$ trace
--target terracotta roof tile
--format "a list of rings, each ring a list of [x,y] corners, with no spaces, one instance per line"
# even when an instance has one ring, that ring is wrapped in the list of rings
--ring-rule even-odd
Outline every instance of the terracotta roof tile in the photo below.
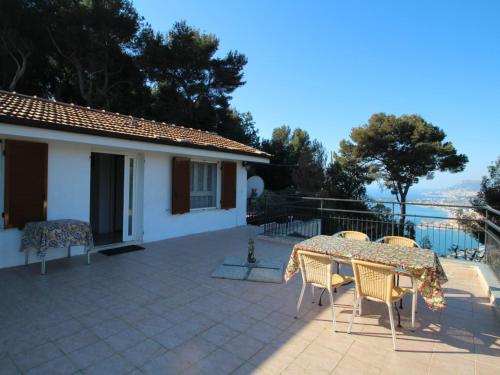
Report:
[[[0,122],[43,128],[126,139],[163,144],[176,145],[186,147],[197,148],[269,158],[268,154],[254,148],[209,132],[134,117],[90,108],[7,92],[0,90]]]

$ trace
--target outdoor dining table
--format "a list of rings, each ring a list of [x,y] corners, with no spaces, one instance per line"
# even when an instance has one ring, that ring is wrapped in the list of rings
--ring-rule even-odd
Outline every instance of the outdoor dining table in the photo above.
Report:
[[[284,275],[285,281],[289,281],[299,270],[298,250],[314,252],[348,260],[353,259],[368,261],[395,267],[399,270],[409,274],[416,280],[418,291],[429,308],[435,312],[447,306],[441,285],[441,281],[447,280],[445,274],[438,257],[432,250],[399,246],[376,242],[362,241],[329,236],[325,235],[319,235],[303,241],[294,246]]]
[[[63,248],[67,248],[69,258],[71,255],[71,246],[84,245],[87,255],[87,263],[90,263],[90,252],[93,248],[93,239],[91,227],[87,222],[69,219],[57,220],[33,222],[26,223],[24,227],[21,243],[21,251],[25,251],[25,264],[27,265],[30,250],[35,249],[38,255],[41,259],[41,274],[46,274],[46,254],[49,249]]]

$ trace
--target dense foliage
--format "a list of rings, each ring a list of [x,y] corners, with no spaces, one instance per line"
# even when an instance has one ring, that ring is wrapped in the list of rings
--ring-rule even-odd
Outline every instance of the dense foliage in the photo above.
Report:
[[[219,41],[214,35],[201,32],[183,22],[176,23],[170,31],[164,34],[154,31],[137,12],[129,0],[1,0],[0,8],[0,88],[104,109],[216,132],[224,136],[252,145],[258,145],[257,133],[251,114],[241,113],[229,107],[232,93],[244,84],[243,69],[248,60],[238,51],[230,51],[224,56],[218,57]]]
[[[293,186],[298,193],[314,195],[318,194],[323,188],[324,175],[326,163],[326,151],[323,145],[317,139],[311,140],[310,136],[306,130],[299,128],[293,130],[288,126],[284,125],[274,129],[271,139],[262,141],[262,149],[272,155],[271,166],[260,166],[255,167],[255,173],[263,177],[267,188],[271,190],[280,190]]]
[[[485,244],[485,237],[484,233],[486,214],[485,205],[500,211],[500,155],[495,162],[488,166],[488,174],[483,176],[480,189],[476,196],[471,199],[471,203],[474,208],[473,210],[459,210],[457,215],[460,219],[461,224],[475,237],[482,243]],[[497,225],[500,225],[500,217],[490,210],[488,213],[488,220]],[[492,226],[488,226],[488,231],[498,237],[500,234]]]
[[[476,197],[473,198],[471,203],[476,206],[481,206],[488,205],[500,211],[500,155],[495,162],[488,166],[488,175],[482,177],[481,187]]]

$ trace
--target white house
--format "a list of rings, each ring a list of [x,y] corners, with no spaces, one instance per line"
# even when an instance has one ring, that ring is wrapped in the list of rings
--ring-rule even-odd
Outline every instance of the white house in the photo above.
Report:
[[[147,242],[200,232],[233,227],[246,224],[246,162],[269,163],[269,155],[253,148],[208,132],[32,97],[0,91],[0,213],[0,268],[24,264],[24,254],[19,251],[22,229],[26,222],[59,219],[77,219],[91,223],[96,246],[114,244]],[[49,251],[47,259],[65,256],[65,249]],[[83,248],[72,249],[73,254],[83,252]],[[34,252],[29,262],[39,261]]]

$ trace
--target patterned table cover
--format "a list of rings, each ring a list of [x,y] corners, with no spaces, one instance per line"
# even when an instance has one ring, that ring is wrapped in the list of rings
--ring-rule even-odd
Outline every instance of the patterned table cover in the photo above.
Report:
[[[58,220],[35,222],[30,222],[25,225],[21,245],[21,251],[28,251],[34,248],[40,256],[44,256],[49,248],[67,248],[71,246],[84,245],[88,251],[93,248],[93,240],[92,231],[90,225],[83,221],[68,219]]]
[[[441,280],[447,280],[438,257],[432,250],[416,248],[411,248],[374,242],[363,241],[320,235],[301,242],[294,246],[284,276],[286,281],[290,280],[299,270],[299,264],[297,254],[298,250],[315,252],[341,258],[365,260],[401,268],[408,272],[417,280],[418,290],[429,308],[435,312],[447,306],[441,286]]]

